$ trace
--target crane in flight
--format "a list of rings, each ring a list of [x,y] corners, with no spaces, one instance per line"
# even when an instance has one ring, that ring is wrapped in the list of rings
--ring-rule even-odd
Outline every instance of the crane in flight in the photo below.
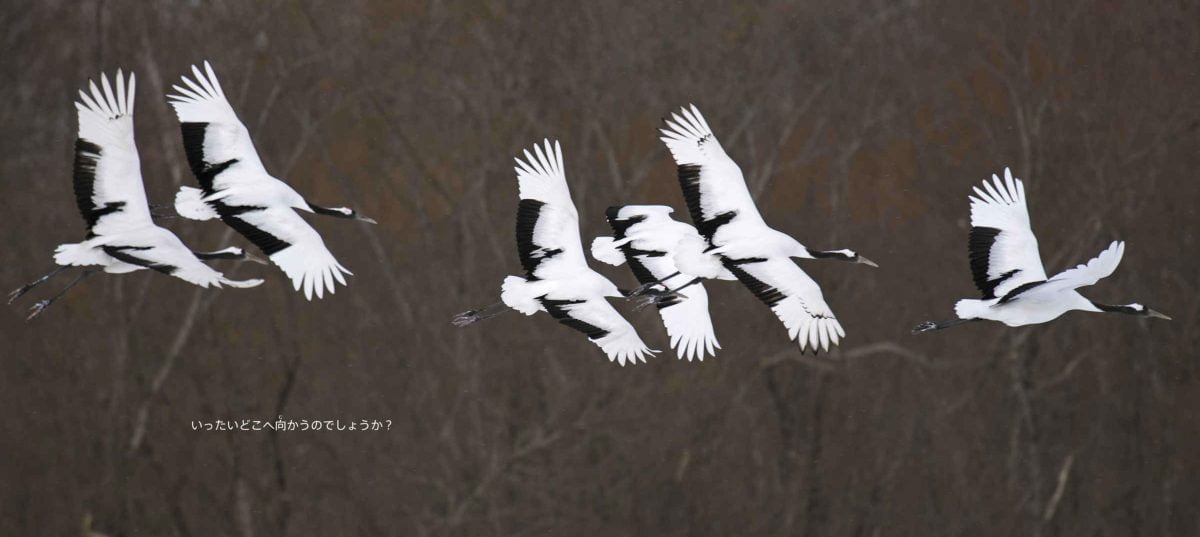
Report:
[[[33,304],[27,318],[32,319],[62,297],[66,292],[98,271],[117,274],[151,269],[205,288],[227,286],[243,288],[253,287],[263,283],[262,279],[232,280],[204,264],[202,260],[227,258],[257,260],[239,248],[233,247],[211,252],[194,252],[184,245],[174,233],[153,223],[143,184],[139,157],[134,138],[133,114],[136,83],[134,74],[130,73],[127,84],[122,71],[117,70],[115,90],[105,75],[101,74],[99,87],[89,80],[89,92],[80,91],[80,101],[76,102],[78,125],[73,172],[73,181],[76,204],[87,229],[83,242],[58,245],[53,258],[58,267],[49,273],[11,292],[8,300],[10,304],[38,285],[73,267],[83,267],[82,272],[59,293]]]
[[[219,219],[254,244],[289,277],[295,290],[303,289],[306,299],[323,298],[324,292],[335,293],[335,283],[347,284],[343,275],[352,273],[335,259],[318,233],[296,211],[302,211],[375,224],[374,220],[345,207],[327,208],[310,202],[285,182],[270,175],[261,161],[248,131],[229,103],[210,64],[206,60],[203,71],[192,65],[193,80],[182,76],[182,85],[172,86],[176,93],[167,96],[180,122],[184,147],[190,167],[201,188],[183,186],[176,196],[174,206],[179,215],[194,220]]]
[[[501,302],[459,314],[451,322],[457,326],[466,326],[511,309],[529,316],[543,310],[563,324],[583,333],[612,360],[623,366],[629,363],[643,362],[655,352],[645,345],[632,325],[616,311],[606,298],[627,296],[616,285],[588,266],[581,243],[578,214],[570,195],[566,181],[561,146],[545,139],[542,145],[535,144],[532,152],[524,150],[525,160],[516,158],[519,195],[516,228],[516,239],[518,254],[525,272],[525,276],[507,276],[501,286]]]
[[[831,259],[877,267],[875,263],[851,250],[845,249],[824,251],[808,248],[792,237],[768,226],[759,213],[746,185],[741,169],[726,153],[698,109],[692,105],[666,119],[661,138],[677,164],[678,178],[694,224],[709,246],[705,253],[718,256],[725,268],[772,310],[787,330],[790,339],[797,341],[801,350],[812,349],[814,353],[838,344],[845,332],[825,301],[819,285],[791,259]],[[659,295],[669,300],[670,293]]]
[[[672,207],[660,205],[626,205],[607,208],[606,216],[614,236],[596,238],[591,245],[592,256],[597,260],[613,265],[627,264],[645,290],[637,294],[651,293],[649,286],[662,285],[668,292],[649,294],[650,303],[656,304],[671,345],[680,359],[703,360],[706,354],[714,356],[720,347],[710,317],[707,291],[700,282],[702,271],[686,272],[677,267],[677,259],[690,253],[701,254],[706,245],[693,226],[671,219]],[[731,280],[735,277],[720,267],[719,261],[713,260],[718,276]],[[687,261],[680,259],[687,268]]]
[[[1124,241],[1114,241],[1101,253],[1087,262],[1048,278],[1043,267],[1036,238],[1031,229],[1023,183],[1006,168],[1003,180],[996,176],[974,188],[975,196],[970,196],[971,228],[968,244],[970,266],[975,284],[983,296],[979,299],[961,299],[955,306],[956,320],[924,322],[913,329],[913,334],[942,329],[977,320],[993,320],[1013,327],[1048,322],[1071,310],[1128,314],[1140,317],[1171,318],[1140,304],[1108,305],[1087,299],[1076,290],[1081,287],[1092,285],[1113,273],[1124,255]]]

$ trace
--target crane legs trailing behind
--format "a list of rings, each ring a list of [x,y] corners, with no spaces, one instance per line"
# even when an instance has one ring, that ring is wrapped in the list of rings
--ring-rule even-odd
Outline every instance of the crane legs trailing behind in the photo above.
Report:
[[[950,319],[952,320],[940,321],[927,321],[913,328],[911,332],[913,334],[918,334],[926,332],[948,328],[970,322],[976,321],[982,319]]]
[[[510,309],[502,302],[498,302],[475,310],[470,310],[457,315],[450,321],[454,326],[461,327],[469,325],[498,315]]]
[[[696,277],[688,282],[673,289],[669,289],[662,291],[649,290],[641,296],[637,296],[637,303],[634,310],[641,310],[653,305],[660,304],[673,298],[684,299],[688,297],[680,292],[686,288],[701,282],[704,278]]]
[[[70,268],[66,266],[58,266],[52,271],[33,281],[28,283],[17,289],[9,293],[7,303],[11,304],[26,293],[35,287],[47,281],[58,274]]]
[[[31,320],[44,311],[52,304],[63,296],[69,290],[83,281],[90,276],[98,271],[98,269],[84,269],[83,272],[57,294],[48,299],[44,299],[34,304],[30,309],[27,320]]]

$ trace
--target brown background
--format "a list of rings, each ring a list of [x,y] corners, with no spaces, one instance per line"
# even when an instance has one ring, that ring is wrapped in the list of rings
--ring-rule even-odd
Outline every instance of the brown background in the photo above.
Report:
[[[273,267],[219,263],[237,277],[266,276],[267,284],[251,290],[204,291],[156,273],[98,276],[34,322],[23,322],[26,306],[67,282],[61,279],[0,314],[0,535],[75,535],[85,526],[111,536],[512,535],[1196,535],[1200,528],[1200,386],[1196,207],[1200,199],[1200,9],[1195,2],[823,1],[731,6],[729,2],[355,2],[4,2],[0,67],[0,199],[4,199],[0,282],[11,289],[49,269],[53,247],[82,237],[70,184],[75,91],[102,70],[133,69],[138,74],[137,135],[149,198],[166,203],[180,184],[191,184],[175,119],[163,96],[190,64],[211,59],[269,169],[321,204],[357,206],[379,226],[312,217],[333,251],[356,275],[330,299],[307,303]],[[455,312],[495,301],[503,276],[520,272],[512,237],[516,192],[511,156],[543,137],[560,138],[586,241],[607,231],[603,208],[618,203],[668,203],[686,220],[671,161],[655,134],[660,116],[687,102],[697,103],[742,169],[767,221],[815,248],[851,247],[880,263],[881,269],[806,261],[848,334],[829,357],[801,357],[771,313],[736,283],[710,285],[721,354],[702,363],[679,362],[667,351],[643,366],[617,368],[582,336],[548,318],[508,315],[460,331],[447,322]],[[1120,270],[1085,293],[1107,303],[1143,302],[1176,318],[1171,322],[1079,313],[1021,330],[986,322],[915,338],[907,331],[920,320],[950,317],[955,299],[973,296],[965,250],[970,186],[1006,165],[1024,180],[1048,272],[1082,263],[1118,237],[1129,244]],[[194,432],[191,420],[273,419],[280,414],[293,419],[392,420],[383,432]],[[165,222],[196,249],[246,243],[218,223]],[[654,313],[616,304],[656,349],[668,343]],[[625,268],[599,268],[623,286],[634,282]]]

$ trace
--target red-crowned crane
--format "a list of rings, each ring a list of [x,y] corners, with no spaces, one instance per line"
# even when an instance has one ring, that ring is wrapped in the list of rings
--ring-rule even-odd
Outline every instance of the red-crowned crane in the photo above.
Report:
[[[651,295],[670,339],[670,344],[680,359],[703,360],[706,354],[715,355],[719,346],[710,316],[707,291],[701,282],[702,275],[712,271],[711,277],[734,280],[733,275],[723,269],[718,259],[701,254],[707,245],[693,226],[670,218],[673,208],[660,205],[627,205],[610,207],[605,213],[614,236],[594,239],[591,248],[592,256],[597,260],[613,265],[627,264],[643,286],[663,286],[671,296]],[[700,269],[691,268],[698,263],[708,265]]]
[[[258,155],[248,131],[229,103],[210,64],[206,60],[203,71],[192,65],[193,80],[182,76],[183,86],[172,86],[177,93],[168,96],[181,124],[183,142],[189,164],[201,188],[182,187],[175,198],[175,209],[181,216],[196,220],[220,219],[254,244],[289,277],[297,291],[303,288],[306,299],[323,298],[324,292],[335,293],[335,282],[346,284],[343,274],[352,274],[334,258],[317,232],[296,211],[302,211],[372,223],[376,222],[346,207],[327,208],[311,203],[286,183],[268,173]]]
[[[232,280],[204,264],[201,260],[221,258],[254,259],[238,248],[228,248],[213,252],[192,252],[172,232],[153,223],[142,180],[138,153],[134,137],[133,114],[136,81],[130,72],[127,85],[123,73],[117,70],[115,90],[102,73],[100,87],[89,80],[90,94],[80,90],[80,102],[76,102],[78,125],[73,174],[75,198],[87,229],[85,241],[57,246],[54,257],[58,268],[10,293],[10,304],[28,291],[71,267],[85,267],[80,275],[57,294],[33,305],[28,316],[31,320],[60,298],[70,289],[96,272],[125,273],[146,269],[152,269],[203,287],[228,285],[232,287],[248,288],[262,284],[262,279]]]
[[[848,249],[825,251],[808,248],[790,236],[768,226],[761,217],[747,187],[741,169],[725,152],[698,109],[693,105],[665,120],[666,128],[660,130],[664,142],[677,164],[678,178],[695,226],[710,246],[706,253],[718,256],[727,270],[737,277],[755,296],[768,305],[784,325],[790,338],[798,342],[800,349],[827,350],[846,334],[825,301],[818,285],[791,258],[841,260],[876,267],[875,263]]]
[[[1110,305],[1090,301],[1075,290],[1093,284],[1114,272],[1124,253],[1124,241],[1114,241],[1097,256],[1087,262],[1048,278],[1043,267],[1036,238],[1032,232],[1023,183],[1006,168],[1003,181],[994,174],[991,181],[983,180],[983,188],[974,187],[975,196],[969,196],[972,227],[969,236],[968,245],[970,264],[974,282],[982,294],[982,299],[964,299],[957,302],[954,310],[959,319],[944,321],[928,321],[914,328],[913,333],[927,332],[977,320],[999,321],[1009,326],[1018,326],[1048,322],[1071,310],[1120,313],[1143,317],[1171,318],[1140,304]]]
[[[632,325],[605,300],[609,297],[626,297],[612,282],[588,266],[581,243],[578,215],[566,183],[561,146],[546,139],[543,145],[534,145],[533,152],[524,150],[525,160],[516,158],[519,198],[516,231],[517,250],[526,275],[506,277],[501,288],[501,303],[459,314],[451,322],[457,326],[465,326],[498,314],[509,308],[527,315],[543,310],[566,326],[582,332],[608,356],[609,360],[621,364],[643,362],[654,352],[645,345]]]

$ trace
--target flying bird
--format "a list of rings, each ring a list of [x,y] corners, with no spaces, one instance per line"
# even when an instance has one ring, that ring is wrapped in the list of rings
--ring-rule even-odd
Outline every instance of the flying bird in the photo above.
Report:
[[[518,253],[526,275],[506,277],[501,288],[501,303],[459,314],[451,321],[457,326],[465,326],[496,315],[510,308],[526,315],[544,311],[563,324],[581,332],[604,351],[610,360],[621,364],[643,362],[654,352],[645,345],[632,326],[604,299],[625,296],[614,284],[588,266],[581,243],[578,216],[567,186],[560,143],[545,140],[542,145],[534,145],[533,152],[524,150],[525,160],[516,158],[519,195],[516,235]]]
[[[769,227],[761,217],[747,188],[740,168],[725,152],[698,109],[693,105],[664,120],[666,127],[660,130],[664,142],[677,164],[678,178],[695,226],[710,246],[707,253],[718,256],[726,269],[730,272],[771,309],[784,325],[790,338],[798,342],[801,352],[810,347],[814,352],[837,344],[845,332],[825,301],[818,285],[789,258],[831,259],[876,266],[873,262],[849,249],[826,251],[807,248],[792,237]]]
[[[975,320],[994,320],[1012,327],[1048,322],[1071,310],[1128,314],[1142,317],[1171,318],[1140,304],[1109,305],[1091,301],[1075,290],[1093,284],[1114,272],[1124,254],[1124,241],[1114,241],[1101,253],[1087,262],[1048,278],[1043,267],[1036,238],[1031,230],[1023,183],[1006,168],[1003,181],[994,174],[991,181],[983,180],[983,188],[974,187],[975,196],[969,196],[972,228],[969,235],[968,248],[973,281],[982,294],[982,299],[965,299],[958,301],[955,307],[957,319],[946,321],[929,321],[914,327],[913,334],[946,328]]]
[[[237,247],[210,252],[192,252],[170,231],[153,224],[140,171],[140,162],[134,138],[133,115],[136,80],[131,72],[127,84],[122,71],[117,70],[115,90],[102,73],[100,87],[89,80],[90,94],[80,90],[80,101],[75,103],[78,119],[78,137],[75,144],[73,179],[76,202],[87,229],[84,242],[58,245],[54,253],[56,269],[10,293],[9,304],[30,290],[72,267],[85,267],[75,279],[57,294],[32,306],[28,318],[37,316],[72,288],[96,272],[125,273],[146,269],[152,269],[203,287],[228,285],[243,288],[258,286],[262,279],[232,280],[204,264],[201,259],[253,259]]]
[[[614,235],[610,237],[599,237],[592,242],[591,252],[595,259],[613,265],[628,264],[638,281],[644,286],[662,285],[670,294],[665,296],[652,295],[670,339],[670,344],[679,358],[703,360],[706,354],[715,355],[720,346],[717,340],[709,313],[707,291],[701,283],[701,277],[677,268],[676,257],[686,251],[689,246],[700,245],[692,251],[700,254],[706,245],[693,226],[671,219],[672,207],[657,205],[627,205],[607,208],[606,216]],[[731,280],[735,277],[720,266],[719,260],[714,260],[716,276]]]
[[[180,122],[186,155],[200,188],[182,187],[175,198],[175,209],[181,216],[196,220],[220,219],[254,244],[291,279],[295,290],[303,289],[306,299],[323,298],[324,292],[335,293],[335,282],[346,284],[343,274],[351,274],[328,250],[321,237],[296,211],[302,211],[372,223],[376,222],[346,207],[326,208],[310,202],[286,183],[268,173],[260,159],[247,129],[230,105],[210,64],[206,60],[203,73],[193,64],[192,70],[195,80],[182,76],[182,85],[173,86],[176,93],[168,96]]]

